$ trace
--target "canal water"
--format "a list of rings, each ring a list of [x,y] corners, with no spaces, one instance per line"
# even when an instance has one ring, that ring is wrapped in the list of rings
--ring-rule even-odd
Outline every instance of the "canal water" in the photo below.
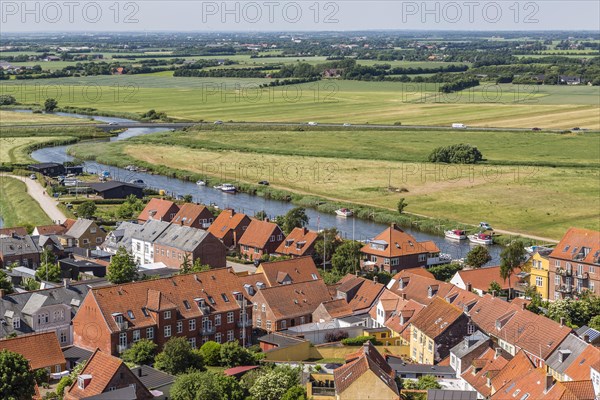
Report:
[[[231,207],[237,211],[252,215],[263,210],[271,217],[284,214],[295,205],[291,203],[268,199],[243,193],[233,194],[227,194],[208,186],[199,186],[194,183],[168,177],[141,172],[135,172],[102,164],[92,161],[86,161],[83,168],[88,172],[93,174],[108,170],[114,179],[127,182],[136,179],[141,179],[150,187],[163,190],[175,196],[191,194],[194,201],[206,204],[214,204],[221,208]],[[336,227],[344,237],[349,239],[364,240],[371,239],[387,227],[386,225],[355,218],[342,218],[332,214],[325,214],[313,209],[306,209],[309,220],[309,228],[314,230],[332,227]],[[406,228],[402,228],[420,241],[433,240],[443,253],[447,253],[455,259],[464,258],[473,246],[467,241],[453,241],[437,236]],[[66,162],[74,159],[66,153],[68,146],[57,146],[37,150],[32,153],[32,158],[40,162]],[[141,135],[164,131],[164,128],[129,128],[110,141],[117,141]],[[487,265],[498,265],[501,246],[488,246],[492,259]],[[104,122],[131,123],[135,122],[128,119],[98,116],[93,119]],[[62,113],[56,113],[60,115],[82,118],[91,118],[85,115]]]

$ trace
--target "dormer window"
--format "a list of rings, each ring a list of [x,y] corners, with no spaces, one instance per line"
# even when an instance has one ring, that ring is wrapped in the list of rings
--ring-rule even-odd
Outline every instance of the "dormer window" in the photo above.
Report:
[[[170,319],[171,317],[171,311],[165,311],[164,314],[164,319]]]
[[[113,316],[115,320],[115,322],[119,323],[123,323],[123,315],[120,313],[114,313]]]

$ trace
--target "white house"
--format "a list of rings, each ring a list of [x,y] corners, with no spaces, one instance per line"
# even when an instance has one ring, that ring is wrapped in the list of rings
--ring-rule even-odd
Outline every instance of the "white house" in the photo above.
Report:
[[[138,264],[149,264],[154,262],[154,241],[169,227],[170,223],[152,219],[147,221],[131,235],[131,251],[132,255]]]

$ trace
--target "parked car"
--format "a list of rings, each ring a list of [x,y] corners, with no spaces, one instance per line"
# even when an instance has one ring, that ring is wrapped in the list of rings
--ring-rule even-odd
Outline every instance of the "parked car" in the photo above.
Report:
[[[531,131],[540,131],[541,129],[537,127],[535,127],[531,129],[533,130]]]
[[[479,224],[479,228],[486,230],[493,230],[493,228],[486,222],[480,222]]]
[[[307,125],[312,126],[317,126],[318,124],[317,122],[311,121],[307,123]]]
[[[349,123],[344,123],[343,125],[344,127],[348,127],[352,125]]]
[[[574,131],[578,131],[581,129],[579,127],[575,127],[570,130]]]
[[[219,120],[218,120],[214,121],[215,126],[216,125],[220,125],[223,124],[223,121]]]
[[[117,122],[112,121],[107,124],[109,125],[118,125],[118,122]]]
[[[37,178],[36,174],[32,174],[28,177],[31,179],[34,180],[38,179]]]
[[[269,181],[265,180],[260,181],[258,183],[259,185],[263,185],[267,186],[269,185]]]

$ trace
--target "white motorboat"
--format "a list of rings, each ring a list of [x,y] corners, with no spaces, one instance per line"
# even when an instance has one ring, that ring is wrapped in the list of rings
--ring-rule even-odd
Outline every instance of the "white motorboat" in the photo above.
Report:
[[[202,180],[199,180],[195,183],[199,186],[206,186],[206,182]]]
[[[340,216],[341,217],[349,217],[353,215],[353,212],[350,210],[346,208],[342,208],[335,211],[336,215]]]
[[[234,185],[226,183],[224,184],[222,184],[220,190],[226,193],[234,193],[238,190],[237,189]]]
[[[462,240],[467,239],[467,236],[466,231],[458,229],[453,229],[455,230],[449,230],[444,232],[446,238],[451,239],[458,240]]]
[[[476,233],[478,234],[473,234],[468,236],[469,241],[473,243],[486,245],[490,245],[493,244],[493,239],[491,235],[482,233]]]

